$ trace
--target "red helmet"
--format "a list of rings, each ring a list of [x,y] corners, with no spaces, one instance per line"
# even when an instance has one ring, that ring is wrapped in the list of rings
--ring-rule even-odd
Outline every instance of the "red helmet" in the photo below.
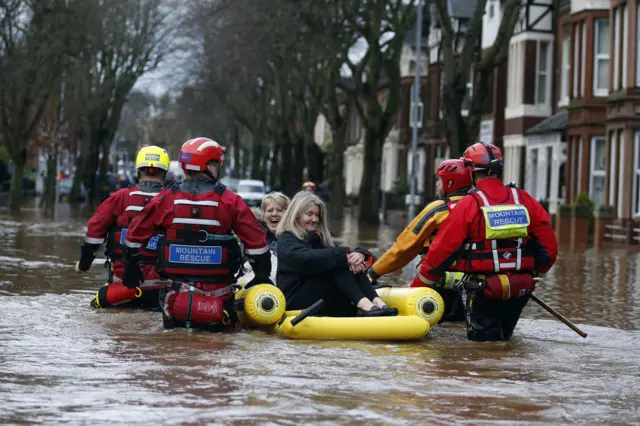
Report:
[[[452,193],[466,187],[472,186],[471,176],[468,169],[463,160],[452,159],[443,161],[439,166],[436,173],[442,180],[444,192],[447,194]]]
[[[308,190],[315,191],[317,187],[316,187],[315,183],[311,182],[312,181],[308,181],[303,183],[302,188],[304,190]]]
[[[199,137],[187,141],[183,145],[180,151],[178,160],[181,167],[184,171],[205,171],[207,164],[211,161],[217,161],[221,166],[224,161],[224,151],[222,146],[211,139]]]
[[[465,150],[461,159],[464,160],[466,165],[471,168],[472,171],[489,169],[492,170],[498,170],[503,168],[503,157],[499,148],[492,144],[482,142],[480,143],[476,143],[472,145]]]

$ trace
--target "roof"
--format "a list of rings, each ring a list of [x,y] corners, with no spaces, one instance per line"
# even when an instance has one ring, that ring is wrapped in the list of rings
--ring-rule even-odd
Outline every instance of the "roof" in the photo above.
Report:
[[[568,121],[568,111],[564,109],[547,118],[529,129],[525,131],[525,135],[529,135],[550,133],[559,132],[567,129]]]

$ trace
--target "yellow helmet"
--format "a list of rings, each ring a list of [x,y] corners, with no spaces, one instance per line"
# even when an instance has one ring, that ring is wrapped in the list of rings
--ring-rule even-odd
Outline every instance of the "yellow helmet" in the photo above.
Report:
[[[156,146],[148,146],[142,148],[138,153],[136,159],[136,169],[145,168],[157,168],[168,172],[170,159],[166,150]]]

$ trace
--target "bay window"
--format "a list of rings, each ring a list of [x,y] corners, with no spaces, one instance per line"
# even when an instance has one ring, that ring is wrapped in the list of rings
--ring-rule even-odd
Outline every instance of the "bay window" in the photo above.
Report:
[[[640,88],[640,43],[636,41],[636,86]],[[636,39],[640,34],[640,1],[638,1],[636,7]]]
[[[581,77],[580,93],[583,98],[585,95],[585,79],[586,71],[585,73],[586,67],[586,37],[586,22],[582,22],[581,25],[581,69],[580,73]]]
[[[621,88],[627,88],[627,76],[628,58],[629,52],[628,54],[629,38],[628,9],[626,5],[622,5],[622,36],[621,40],[622,54],[622,61],[621,84]]]
[[[569,97],[569,89],[570,67],[570,36],[564,36],[562,43],[562,66],[561,73],[562,71],[561,92],[561,101],[566,102]]]
[[[550,54],[551,52],[549,48],[550,43],[547,41],[539,41],[537,47],[537,68],[536,91],[536,95],[535,104],[547,104],[549,97],[549,90],[550,86],[549,81],[549,74]]]
[[[640,215],[640,153],[640,131],[635,132],[634,145],[634,165],[633,188],[632,217],[635,217],[636,215]]]
[[[597,19],[595,23],[594,52],[594,70],[593,93],[596,96],[607,96],[609,92],[608,88],[609,78],[609,63],[610,43],[609,32],[610,34],[609,19]]]
[[[614,63],[613,82],[613,91],[620,89],[620,57],[619,53],[620,49],[620,38],[621,12],[620,8],[615,8],[613,14],[614,43],[614,52],[613,59]],[[594,54],[595,56],[595,49]]]
[[[581,72],[579,64],[580,54],[580,50],[579,48],[580,44],[579,30],[579,26],[576,24],[574,28],[573,41],[574,56],[573,67],[573,83],[572,98],[578,98],[579,94],[579,76]]]
[[[589,194],[596,206],[604,205],[604,200],[606,165],[606,139],[603,137],[591,137],[591,151],[590,160],[591,166]]]

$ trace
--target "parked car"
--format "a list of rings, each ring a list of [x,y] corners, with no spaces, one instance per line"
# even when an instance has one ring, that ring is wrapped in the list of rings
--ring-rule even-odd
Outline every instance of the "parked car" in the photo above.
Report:
[[[249,180],[243,179],[239,180],[236,193],[242,197],[242,198],[249,207],[257,207],[261,205],[262,200],[266,194],[265,189],[265,185],[263,181],[257,180]]]
[[[239,185],[240,180],[236,178],[227,177],[223,177],[220,179],[220,183],[224,184],[228,190],[232,192],[237,193],[238,183]]]

